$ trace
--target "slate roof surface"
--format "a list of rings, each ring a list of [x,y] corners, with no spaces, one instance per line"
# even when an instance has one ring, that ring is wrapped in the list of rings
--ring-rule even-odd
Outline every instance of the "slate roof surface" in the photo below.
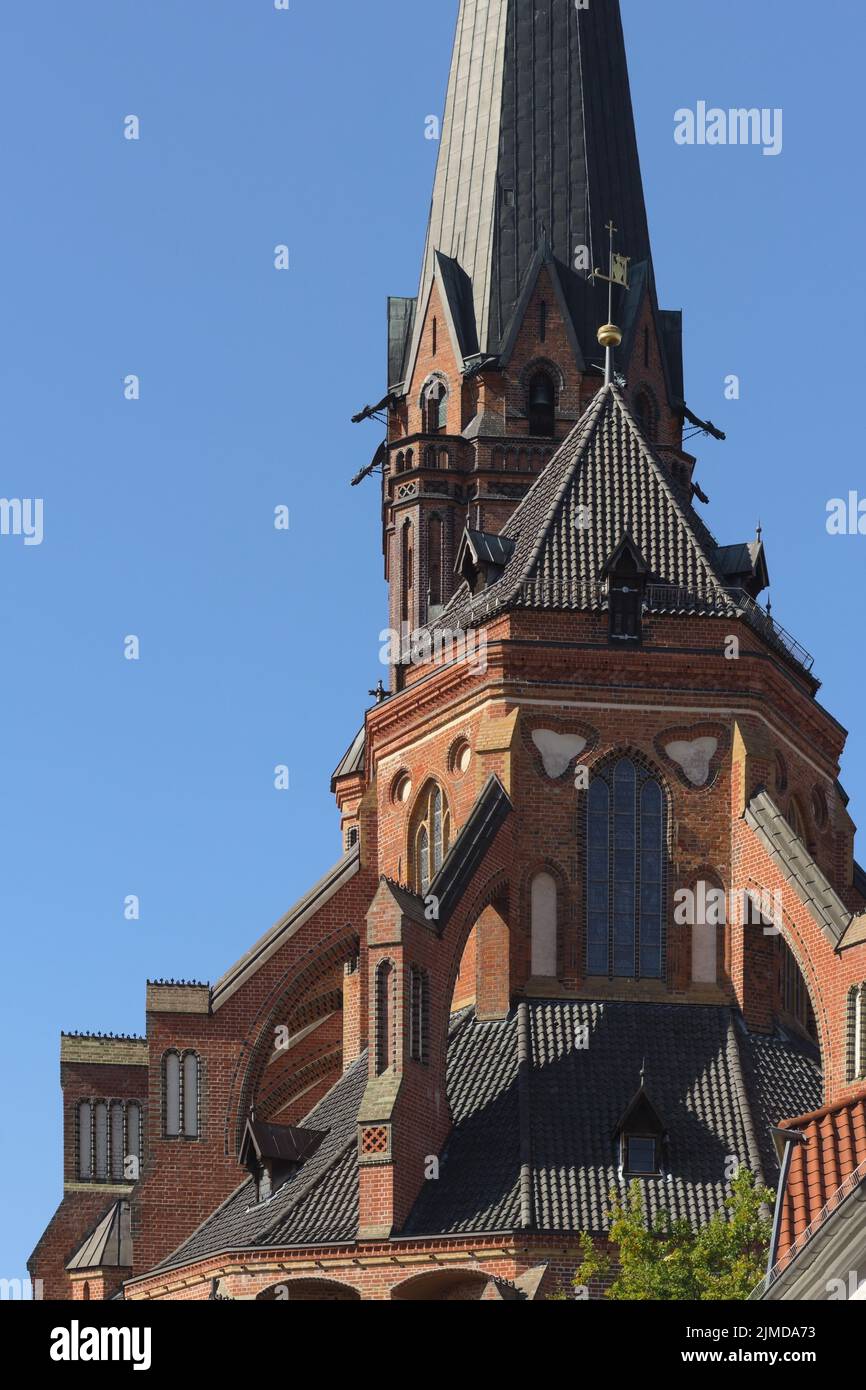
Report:
[[[746,810],[746,821],[755,832],[769,854],[812,915],[827,939],[835,946],[842,939],[853,915],[833,888],[768,792],[760,791],[750,802]]]
[[[578,339],[595,353],[595,332],[607,297],[570,271],[577,244],[589,247],[595,267],[605,261],[608,243],[605,225],[612,216],[618,228],[620,245],[636,264],[650,259],[650,244],[618,0],[601,0],[579,11],[571,0],[462,0],[458,17],[419,298],[424,304],[437,251],[457,260],[471,280],[479,347],[484,352],[499,352],[541,237],[546,236],[567,280]]]
[[[482,620],[489,613],[505,607],[592,609],[601,607],[604,598],[599,587],[602,568],[627,533],[648,565],[650,581],[685,591],[691,597],[685,606],[729,612],[734,608],[715,564],[716,544],[642,436],[617,386],[603,387],[503,528],[502,536],[515,542],[500,579],[474,598],[465,584],[459,589],[436,623],[467,627]]]
[[[643,1180],[651,1213],[662,1209],[700,1224],[721,1208],[728,1193],[727,1164],[732,1155],[774,1184],[778,1169],[768,1130],[792,1113],[812,1109],[823,1099],[820,1071],[807,1049],[780,1036],[766,1040],[751,1037],[733,1010],[723,1007],[554,1000],[523,1003],[500,1022],[478,1022],[471,1007],[452,1019],[446,1082],[455,1125],[441,1160],[440,1180],[427,1182],[400,1236],[510,1233],[528,1229],[569,1233],[606,1230],[607,1197],[612,1187],[622,1191],[614,1131],[639,1087],[644,1063],[646,1090],[669,1135],[665,1178]],[[303,1122],[306,1127],[330,1131],[319,1149],[270,1201],[256,1207],[254,1183],[247,1181],[160,1268],[189,1263],[219,1250],[327,1244],[355,1239],[358,1219],[356,1119],[367,1078],[366,1054],[353,1066]]]
[[[641,1068],[646,1061],[646,1089],[670,1136],[666,1160],[670,1177],[643,1181],[649,1212],[666,1211],[700,1224],[722,1207],[728,1191],[726,1165],[730,1154],[755,1170],[754,1136],[759,1135],[765,1179],[775,1181],[777,1167],[772,1146],[762,1142],[763,1134],[806,1098],[821,1098],[821,1076],[814,1062],[782,1039],[751,1057],[748,1074],[743,1066],[741,1033],[729,1008],[554,1001],[526,1003],[531,1063],[523,1078],[528,1126],[528,1199],[520,1211],[520,1148],[517,1136],[521,1086],[516,1060],[517,1013],[502,1025],[462,1022],[449,1051],[449,1092],[456,1121],[437,1182],[426,1186],[406,1226],[405,1235],[512,1230],[514,1220],[544,1231],[605,1231],[608,1192],[628,1187],[618,1173],[614,1130],[639,1087]],[[777,1096],[773,1087],[787,1061],[788,1071]],[[579,1046],[582,1028],[587,1028],[588,1048]]]

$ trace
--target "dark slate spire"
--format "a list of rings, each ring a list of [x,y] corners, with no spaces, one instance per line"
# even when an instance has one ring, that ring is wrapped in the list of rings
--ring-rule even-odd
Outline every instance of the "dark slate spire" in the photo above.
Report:
[[[420,290],[419,308],[423,309],[435,269],[437,252],[455,261],[470,280],[478,347],[482,353],[497,354],[503,347],[523,289],[541,253],[555,260],[580,347],[588,361],[599,356],[595,338],[603,296],[586,283],[586,271],[575,267],[576,247],[588,247],[591,269],[607,261],[606,224],[612,217],[618,229],[617,246],[652,278],[650,246],[618,0],[593,0],[587,9],[577,9],[573,0],[461,0]]]

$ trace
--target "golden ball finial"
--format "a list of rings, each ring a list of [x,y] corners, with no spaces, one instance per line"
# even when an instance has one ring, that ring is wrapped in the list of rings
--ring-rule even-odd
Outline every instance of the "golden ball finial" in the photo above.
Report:
[[[614,323],[608,323],[600,328],[597,335],[600,346],[604,348],[617,348],[621,345],[623,338],[622,332]]]

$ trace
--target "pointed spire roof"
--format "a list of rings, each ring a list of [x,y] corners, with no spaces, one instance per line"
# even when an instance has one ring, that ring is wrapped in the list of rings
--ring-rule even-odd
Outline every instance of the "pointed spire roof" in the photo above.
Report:
[[[605,226],[612,217],[618,229],[618,244],[636,267],[644,264],[652,288],[651,251],[631,99],[619,0],[595,0],[582,10],[571,0],[461,0],[418,301],[418,310],[409,321],[406,301],[401,301],[408,353],[403,367],[410,364],[437,266],[437,253],[451,259],[468,278],[478,350],[482,355],[500,355],[540,247],[545,246],[556,265],[578,341],[586,358],[597,357],[596,329],[606,316],[606,296],[587,282],[586,272],[603,263],[608,247]],[[576,248],[586,246],[590,265],[575,269]]]
[[[649,583],[670,587],[672,608],[728,612],[733,606],[716,563],[717,544],[691,507],[685,489],[676,484],[643,437],[617,386],[603,387],[511,517],[501,535],[514,544],[500,579],[475,597],[463,585],[437,622],[471,627],[493,611],[514,607],[582,610],[600,608],[604,602],[603,582],[609,560],[623,544],[631,546],[645,565]]]

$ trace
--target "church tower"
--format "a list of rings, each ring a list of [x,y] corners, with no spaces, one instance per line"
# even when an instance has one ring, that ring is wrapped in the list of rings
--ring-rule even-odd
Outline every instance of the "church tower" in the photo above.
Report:
[[[658,307],[617,0],[461,0],[429,228],[417,297],[389,301],[388,394],[356,418],[386,417],[387,435],[366,475],[380,467],[391,629],[410,635],[331,779],[343,833],[339,861],[213,985],[159,980],[148,985],[146,1038],[64,1038],[64,1199],[30,1263],[53,1296],[156,1298],[528,1300],[571,1291],[583,1231],[602,1244],[610,1233],[609,1196],[639,1182],[647,1211],[702,1226],[723,1209],[742,1166],[772,1188],[804,1164],[816,1208],[866,1160],[866,1129],[847,1121],[866,1106],[866,875],[854,859],[854,824],[840,778],[846,732],[822,705],[812,657],[759,600],[769,581],[762,537],[721,545],[708,527],[682,429],[715,434],[684,401],[680,313]],[[773,1130],[801,1116],[812,1130],[846,1132],[819,1182],[824,1141],[806,1158],[780,1160]],[[775,1234],[774,1259],[795,1248],[802,1211],[796,1191]]]
[[[581,7],[556,0],[464,0],[460,7],[419,294],[388,301],[388,439],[383,481],[384,546],[392,628],[413,630],[436,619],[457,585],[455,566],[464,529],[493,534],[499,531],[603,383],[604,359],[596,338],[608,295],[591,273],[608,262],[608,222],[614,218],[619,244],[630,258],[629,286],[616,291],[615,306],[624,337],[618,359],[627,398],[669,469],[688,481],[693,460],[682,454],[683,394],[680,314],[658,306],[619,8],[615,3]]]

